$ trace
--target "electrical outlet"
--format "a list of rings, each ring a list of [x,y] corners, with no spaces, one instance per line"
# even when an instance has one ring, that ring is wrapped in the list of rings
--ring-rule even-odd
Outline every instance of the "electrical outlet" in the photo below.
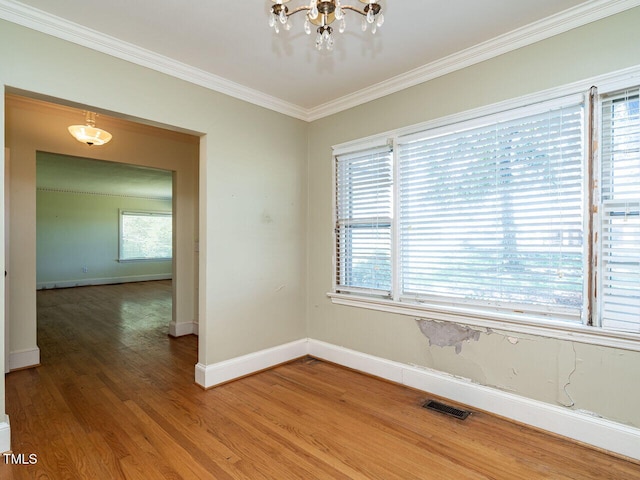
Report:
[[[88,268],[87,266],[83,266],[82,268],[82,272],[84,273],[88,273]]]

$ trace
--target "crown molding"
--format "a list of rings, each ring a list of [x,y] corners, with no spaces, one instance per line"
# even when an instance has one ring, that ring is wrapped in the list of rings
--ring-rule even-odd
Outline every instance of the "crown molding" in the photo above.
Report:
[[[213,74],[104,34],[13,0],[0,0],[0,18],[17,24],[130,62],[227,95],[299,119],[306,120],[307,114],[306,109],[256,90],[241,85]]]
[[[244,86],[205,71],[177,61],[23,4],[14,0],[0,0],[0,18],[26,27],[154,70],[262,107],[309,122],[326,117],[492,58],[635,7],[640,6],[640,0],[592,0],[454,54],[319,106],[308,109]]]
[[[119,198],[129,198],[146,200],[165,201],[172,201],[172,196],[152,195],[134,195],[122,193],[114,193],[91,191],[84,191],[73,189],[46,187],[37,187],[35,191],[41,192],[65,194],[106,197]]]
[[[532,44],[635,7],[640,6],[640,0],[592,0],[559,13],[448,56],[353,93],[308,110],[307,121],[313,121],[340,112],[453,72]]]

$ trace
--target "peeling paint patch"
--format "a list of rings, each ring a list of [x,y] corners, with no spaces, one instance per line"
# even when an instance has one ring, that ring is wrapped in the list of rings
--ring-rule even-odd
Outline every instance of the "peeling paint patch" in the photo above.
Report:
[[[577,409],[575,411],[581,414],[582,414],[597,418],[604,418],[603,416],[594,412],[582,409]]]
[[[429,344],[442,347],[454,346],[456,354],[460,354],[462,347],[462,343],[466,341],[478,341],[480,337],[481,331],[453,323],[421,319],[416,320],[421,331],[429,341]]]
[[[507,341],[512,344],[515,345],[519,343],[519,339],[515,337],[509,336],[507,336]]]

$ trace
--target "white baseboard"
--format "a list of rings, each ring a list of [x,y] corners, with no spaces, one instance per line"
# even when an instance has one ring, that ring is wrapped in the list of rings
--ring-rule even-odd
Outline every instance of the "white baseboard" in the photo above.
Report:
[[[541,429],[635,459],[640,461],[640,429],[565,408],[530,399],[478,384],[434,370],[417,367],[388,360],[308,338],[308,354],[312,356],[338,364],[439,396]]]
[[[169,325],[169,335],[173,337],[179,337],[192,334],[197,334],[197,329],[198,325],[193,322],[185,322],[177,323],[172,321]]]
[[[19,351],[9,352],[9,370],[15,370],[30,367],[36,366],[40,364],[40,350],[37,346],[36,348],[23,350]]]
[[[325,360],[400,384],[442,397],[488,412],[618,454],[640,460],[640,429],[562,407],[531,399],[493,388],[480,385],[471,381],[434,370],[396,362],[313,339],[303,339],[210,365],[198,363],[195,368],[196,383],[205,388],[210,388],[269,368],[306,355]]]
[[[195,368],[196,383],[205,388],[210,388],[272,367],[295,359],[307,355],[307,339],[303,339],[285,344],[221,362],[209,365],[198,363]]]
[[[3,422],[0,422],[0,454],[11,451],[11,439],[9,418],[6,414]]]
[[[93,278],[88,278],[43,282],[37,283],[37,290],[57,288],[65,288],[98,285],[103,285],[150,281],[172,279],[172,274],[150,274],[148,275],[137,275],[117,277]]]

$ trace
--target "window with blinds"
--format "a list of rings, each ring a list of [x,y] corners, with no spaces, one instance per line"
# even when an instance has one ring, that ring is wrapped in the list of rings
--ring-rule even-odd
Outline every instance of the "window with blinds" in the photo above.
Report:
[[[490,109],[491,114],[436,120],[430,126],[376,138],[365,149],[360,142],[339,147],[335,156],[336,243],[335,302],[397,313],[425,312],[439,320],[472,317],[474,322],[510,321],[564,332],[591,326],[601,330],[602,338],[633,338],[640,333],[640,87],[598,95],[595,86],[590,96],[584,92],[517,108]]]
[[[355,291],[377,293],[388,295],[391,289],[391,239],[392,195],[392,156],[390,148],[385,146],[354,153],[336,156],[336,223],[335,227],[336,239],[336,282],[338,291]]]
[[[401,295],[421,299],[452,299],[461,302],[555,313],[580,320],[584,299],[583,289],[584,267],[583,233],[584,229],[583,179],[584,141],[582,96],[575,104],[537,106],[534,113],[528,108],[476,122],[471,128],[464,125],[399,138],[399,159],[400,245]]]
[[[601,322],[604,328],[640,333],[640,121],[639,98],[640,91],[636,88],[607,96],[602,103],[601,176],[601,211],[600,274],[601,278],[600,307]]]

